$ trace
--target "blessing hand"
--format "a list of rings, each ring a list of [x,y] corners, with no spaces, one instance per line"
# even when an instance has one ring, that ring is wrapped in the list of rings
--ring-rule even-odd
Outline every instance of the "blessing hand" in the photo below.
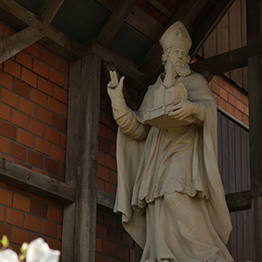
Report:
[[[169,110],[168,116],[177,120],[182,120],[195,113],[195,107],[194,103],[191,102],[187,100],[180,100],[176,101],[174,106]]]
[[[125,78],[123,75],[120,80],[121,81],[118,81],[118,77],[116,72],[114,71],[110,71],[110,76],[111,82],[110,80],[107,86],[107,91],[110,98],[113,99],[116,97],[123,96],[123,87],[124,83],[123,83]]]

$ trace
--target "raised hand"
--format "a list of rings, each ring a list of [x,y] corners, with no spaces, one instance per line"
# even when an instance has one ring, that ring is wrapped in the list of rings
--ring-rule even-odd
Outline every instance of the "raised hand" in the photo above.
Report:
[[[107,86],[108,87],[107,90],[108,94],[112,100],[115,97],[123,96],[123,89],[124,81],[125,77],[123,75],[120,79],[120,81],[118,81],[118,77],[116,72],[114,71],[110,71],[110,76],[111,82],[110,80]]]

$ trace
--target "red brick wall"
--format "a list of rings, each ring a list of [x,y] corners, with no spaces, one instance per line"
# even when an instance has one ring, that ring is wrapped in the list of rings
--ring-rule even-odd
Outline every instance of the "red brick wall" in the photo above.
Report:
[[[64,181],[67,117],[68,83],[69,63],[55,54],[38,44],[34,44],[0,65],[0,157],[38,172],[45,175]],[[62,206],[50,200],[0,182],[0,238],[5,233],[10,240],[12,246],[17,252],[23,241],[30,241],[39,236],[43,237],[53,249],[61,249],[62,221]],[[0,37],[1,41],[16,32],[5,24],[0,22]]]

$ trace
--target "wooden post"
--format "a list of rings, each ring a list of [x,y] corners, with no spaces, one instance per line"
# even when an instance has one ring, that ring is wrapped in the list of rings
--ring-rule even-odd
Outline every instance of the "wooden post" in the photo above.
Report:
[[[251,189],[252,227],[252,261],[257,262],[261,261],[262,253],[261,245],[262,241],[262,164],[262,124],[261,119],[262,105],[261,100],[262,102],[262,56],[258,55],[248,59],[248,75],[250,115],[250,151],[251,185]],[[262,35],[261,31],[262,27],[261,25],[262,19],[261,15],[262,1],[260,0],[247,0],[247,16],[248,44],[250,44],[260,40]]]
[[[99,112],[100,96],[101,60],[93,54],[91,54],[70,63],[69,102],[68,125],[67,153],[66,158],[66,171],[65,182],[70,185],[76,187],[76,204],[64,206],[63,227],[62,262],[82,262],[86,261],[91,262],[95,261],[96,218],[97,196],[97,166],[98,144]]]

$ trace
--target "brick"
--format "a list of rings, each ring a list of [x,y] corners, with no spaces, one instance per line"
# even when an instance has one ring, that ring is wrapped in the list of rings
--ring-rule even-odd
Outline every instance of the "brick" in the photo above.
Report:
[[[39,237],[44,239],[45,242],[46,240],[46,238],[40,234],[36,234],[32,232],[30,232],[30,239],[29,240],[30,242],[38,238],[39,238]]]
[[[128,261],[129,259],[129,249],[121,246],[117,246],[117,256],[116,254],[117,258],[118,258]]]
[[[23,161],[26,161],[26,148],[20,145],[13,142],[11,142],[10,147],[10,155]]]
[[[62,242],[60,241],[55,240],[50,238],[48,238],[47,242],[50,248],[52,249],[61,251],[62,246]]]
[[[246,115],[242,115],[242,121],[245,125],[249,126],[249,119]]]
[[[35,117],[35,114],[36,108],[35,104],[21,97],[20,96],[19,103],[20,101],[19,106],[20,111],[21,111],[33,117]]]
[[[130,250],[130,262],[135,262],[135,251],[134,250]],[[108,262],[109,262],[109,261],[108,260]]]
[[[111,142],[110,152],[111,156],[116,157],[116,145],[112,143]]]
[[[42,228],[41,232],[44,236],[45,235],[55,238],[57,237],[57,225],[54,223],[47,221],[43,220],[42,223]]]
[[[38,74],[46,78],[50,77],[49,76],[49,66],[44,63],[39,61],[40,60],[34,59],[33,64],[33,71]]]
[[[2,71],[0,71],[0,85],[1,85],[9,89],[12,89],[13,77],[10,75]]]
[[[9,161],[10,162],[15,162],[14,158],[8,156],[1,153],[0,154],[0,158],[2,158]]]
[[[30,215],[26,214],[25,215],[25,219],[24,228],[35,232],[40,233],[41,224],[41,220],[40,219]]]
[[[0,203],[7,206],[11,206],[12,204],[12,192],[5,190],[7,189],[0,188]]]
[[[20,78],[21,70],[21,66],[9,59],[10,60],[5,61],[4,64],[4,71],[18,78]]]
[[[225,100],[224,100],[219,97],[218,96],[218,101],[217,102],[218,106],[219,106],[223,109],[225,110],[226,109],[226,105]]]
[[[0,224],[0,236],[3,237],[1,236],[6,235],[10,240],[10,237],[11,227],[8,225],[1,223]]]
[[[40,168],[43,168],[43,155],[40,154],[34,151],[30,150],[28,150],[28,163],[32,165],[36,166]]]
[[[47,140],[52,142],[58,145],[60,145],[60,132],[59,132],[56,130],[50,127],[46,126],[45,137]]]
[[[110,141],[101,137],[99,137],[99,150],[108,154],[110,154],[111,149],[111,145]]]
[[[30,69],[32,69],[32,57],[26,53],[22,51],[23,52],[19,52],[16,56],[16,61],[26,67]]]
[[[58,234],[57,239],[62,240],[62,226],[58,226]]]
[[[109,169],[106,168],[100,165],[98,165],[98,171],[97,173],[98,177],[104,180],[109,181],[110,175]]]
[[[55,144],[52,144],[51,151],[51,157],[56,159],[64,163],[65,161],[65,150],[59,147],[54,145]]]
[[[69,74],[69,62],[65,61],[66,60],[59,58],[61,57],[56,57],[56,69],[57,69],[63,73],[67,75]]]
[[[33,148],[34,144],[34,135],[24,130],[20,129],[18,129],[17,132],[17,142],[18,142],[29,147]]]
[[[110,194],[115,196],[116,194],[116,186],[108,183],[105,183],[105,192],[109,193]]]
[[[134,246],[134,242],[133,240],[129,234],[125,232],[122,232],[122,244],[124,244],[124,245],[132,248]]]
[[[104,153],[100,151],[98,151],[98,164],[99,164],[103,165],[104,163]]]
[[[108,228],[108,240],[109,240],[115,243],[120,243],[121,241],[121,231],[115,228]]]
[[[117,173],[113,171],[110,171],[110,182],[115,185],[117,184]]]
[[[37,201],[31,200],[30,211],[31,214],[39,217],[46,218],[47,218],[47,205]]]
[[[234,92],[234,87],[228,83],[226,81],[226,91],[232,94],[233,96]]]
[[[239,110],[243,112],[244,111],[244,107],[243,103],[238,100],[236,102],[236,106]]]
[[[41,169],[33,167],[32,166],[32,170],[41,174],[46,175],[44,176],[49,176],[49,174]]]
[[[55,65],[55,55],[46,49],[41,47],[40,50],[40,59],[45,62],[49,64],[54,67]]]
[[[30,91],[31,89],[29,85],[15,78],[14,81],[14,92],[24,97],[29,100],[30,98]]]
[[[61,140],[61,147],[66,148],[67,142],[67,135],[66,135],[62,133]]]
[[[238,91],[235,87],[234,89],[234,95],[237,99],[241,100],[241,95],[240,91]]]
[[[96,224],[96,236],[104,239],[107,239],[107,227],[104,225],[100,224]]]
[[[55,98],[60,101],[66,104],[68,103],[68,91],[65,90],[57,86],[55,86],[54,98]]]
[[[10,107],[7,106],[1,103],[0,104],[0,118],[1,118],[5,120],[10,121],[11,114],[11,110]]]
[[[29,131],[41,137],[44,135],[45,125],[40,122],[32,118],[30,118],[29,121]]]
[[[24,226],[23,225],[23,213],[19,211],[17,211],[13,209],[7,208],[6,211],[6,222],[13,225],[20,227]]]
[[[12,229],[11,242],[21,245],[25,242],[28,242],[29,236],[29,232],[23,230],[18,228],[13,227]]]
[[[50,97],[48,97],[48,110],[49,110],[61,116],[63,115],[63,104],[55,99],[54,99]]]
[[[246,105],[248,106],[249,105],[249,101],[248,97],[242,94],[242,102]],[[0,78],[1,80],[1,76]]]
[[[239,120],[241,121],[242,119],[241,120],[242,114],[239,110],[235,109],[234,112],[234,117],[235,117]]]
[[[233,116],[234,112],[234,109],[230,104],[226,103],[226,111]]]
[[[249,115],[249,107],[244,105],[243,106],[243,111],[248,117]]]
[[[31,211],[30,210],[30,199],[26,197],[16,194],[14,194],[13,199],[13,207],[20,210],[27,212]]]
[[[226,101],[228,100],[228,95],[227,91],[226,91],[222,88],[220,88],[220,97]]]
[[[220,89],[218,85],[216,83],[212,82],[211,83],[211,87],[212,91],[219,95],[219,89]]]
[[[65,76],[61,73],[58,71],[51,68],[50,69],[50,80],[56,84],[62,87],[64,86],[64,80]]]
[[[12,125],[1,120],[0,121],[0,135],[4,136],[13,140],[17,139],[16,138],[16,127]]]
[[[31,169],[33,168],[29,165],[25,163],[18,160],[17,160],[14,162],[18,165],[25,167],[29,169]]]
[[[106,135],[107,127],[103,125],[100,123],[99,124],[99,136],[101,136],[105,138],[106,138]]]
[[[4,32],[5,28],[4,24],[0,22],[0,37],[4,37]]]
[[[3,153],[8,155],[9,153],[9,140],[5,138],[0,136],[0,151]]]
[[[5,217],[5,207],[4,206],[0,206],[0,221],[4,221]]]
[[[117,170],[116,159],[108,155],[105,155],[105,166],[114,170],[115,171]]]
[[[113,214],[105,213],[104,216],[104,224],[107,225],[108,225],[112,227],[116,227],[117,225],[117,216]]]
[[[59,162],[56,161],[52,159],[46,157],[45,160],[45,162],[44,169],[49,172],[56,175],[59,175],[59,171],[60,167]]]
[[[5,28],[5,38],[7,38],[12,35],[16,32],[15,30],[7,26]]]
[[[53,114],[53,124],[52,126],[57,129],[64,133],[66,133],[67,129],[67,123],[66,119],[64,119],[58,116]]]
[[[65,164],[61,163],[60,166],[60,176],[64,178],[65,178]]]
[[[103,241],[103,253],[110,256],[115,256],[115,252],[116,252],[115,250],[116,248],[115,244],[107,241]]]
[[[53,96],[54,92],[54,84],[48,81],[41,77],[39,77],[38,84],[38,89],[43,92],[51,96]]]
[[[21,80],[22,80],[32,86],[35,87],[37,86],[37,75],[23,67],[22,70],[21,76]]]
[[[50,151],[51,147],[50,142],[47,141],[38,137],[35,137],[35,150],[42,153],[46,155],[50,155]]]
[[[97,238],[96,237],[96,241],[95,250],[99,252],[102,252],[102,240]]]
[[[222,77],[218,76],[217,77],[217,81],[218,85],[222,87],[223,88],[225,88],[226,83],[224,79]]]
[[[234,106],[236,106],[236,98],[229,94],[228,96],[229,100],[228,98],[229,103],[233,105]]]
[[[36,57],[39,57],[39,45],[35,44],[34,44],[30,46],[25,49],[25,51]]]
[[[40,200],[42,199],[42,197],[36,194],[29,192],[25,192],[26,195],[30,197],[35,199]]]
[[[103,191],[105,190],[105,184],[102,180],[98,179],[97,182],[97,189]]]
[[[67,77],[65,77],[65,80],[64,87],[67,91],[69,87],[69,78]]]
[[[62,224],[63,217],[63,213],[62,210],[56,208],[51,206],[49,206],[48,209],[48,219],[53,221],[54,222],[61,224]]]
[[[10,91],[3,88],[2,89],[2,93],[1,97],[2,101],[3,102],[15,108],[19,107],[18,106],[18,96],[15,94],[11,92]]]
[[[107,139],[115,143],[116,141],[116,131],[112,129],[108,128],[107,127],[106,137]]]
[[[32,89],[31,92],[31,101],[36,103],[46,108],[47,106],[47,95],[35,89]]]
[[[104,256],[100,254],[96,253],[95,256],[95,262],[107,262],[107,258]]]
[[[41,107],[37,106],[37,119],[49,125],[53,124],[52,123],[52,113],[45,109]]]
[[[26,115],[19,112],[20,111],[13,110],[12,113],[12,123],[17,126],[21,127],[25,129],[27,129],[28,123],[28,116],[26,116]]]
[[[9,184],[7,185],[8,189],[18,192],[16,193],[24,194],[24,190],[15,186]]]

